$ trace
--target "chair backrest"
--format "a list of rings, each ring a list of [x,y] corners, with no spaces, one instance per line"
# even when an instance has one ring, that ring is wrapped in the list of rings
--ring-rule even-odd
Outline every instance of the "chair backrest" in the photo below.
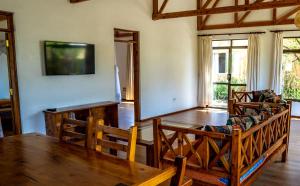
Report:
[[[239,91],[232,90],[231,94],[231,98],[234,99],[236,99],[237,102],[252,102],[253,98],[253,92]]]
[[[61,123],[60,130],[59,138],[61,142],[65,142],[77,145],[82,145],[86,147],[90,147],[91,145],[92,134],[91,130],[93,123],[93,119],[92,117],[88,117],[87,121],[75,120],[76,119],[63,118]]]
[[[105,120],[97,120],[96,125],[95,146],[94,149],[99,152],[104,153],[104,148],[107,148],[111,150],[122,151],[127,153],[127,160],[131,161],[135,161],[136,140],[137,138],[137,127],[135,126],[131,127],[129,130],[125,130],[108,126],[105,126],[104,121]],[[120,139],[128,141],[127,145],[123,143],[118,143],[118,139]]]
[[[2,125],[1,118],[0,116],[0,138],[3,138],[4,136]]]

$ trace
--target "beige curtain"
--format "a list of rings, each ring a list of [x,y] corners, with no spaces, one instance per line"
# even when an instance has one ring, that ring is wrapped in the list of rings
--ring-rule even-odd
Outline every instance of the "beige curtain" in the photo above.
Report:
[[[274,55],[272,69],[273,67],[272,78],[272,90],[274,90],[276,94],[280,95],[281,94],[282,72],[282,63],[283,45],[283,34],[280,32],[274,34]]]
[[[213,54],[212,45],[212,38],[207,36],[203,37],[199,37],[198,40],[198,61],[199,65],[198,90],[198,102],[199,106],[204,107],[208,106],[206,105],[211,105],[212,101],[213,90],[212,81],[212,69],[213,65],[212,60],[212,52]]]
[[[134,100],[134,67],[133,50],[133,43],[128,43],[128,48],[127,53],[128,51],[127,60],[127,77],[126,94],[126,100]]]
[[[248,55],[247,74],[247,91],[249,91],[258,90],[259,86],[259,77],[260,71],[259,73],[260,63],[260,38],[259,34],[250,34],[249,38]]]

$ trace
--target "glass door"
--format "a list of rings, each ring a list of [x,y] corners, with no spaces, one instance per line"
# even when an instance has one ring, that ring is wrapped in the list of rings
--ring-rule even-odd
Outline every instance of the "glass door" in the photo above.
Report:
[[[219,107],[223,107],[227,104],[228,96],[228,86],[229,80],[228,82],[229,64],[229,60],[230,50],[231,49],[223,47],[225,48],[219,48],[214,50],[213,53],[213,89],[214,93],[213,98],[213,106]]]
[[[219,107],[226,108],[228,104],[228,100],[230,96],[232,90],[241,91],[245,91],[246,87],[246,81],[247,59],[247,54],[248,40],[223,40],[221,41],[213,41],[213,82],[214,86],[213,87],[214,91],[213,100],[213,107]]]
[[[15,46],[13,17],[13,13],[6,12],[0,11],[0,118],[2,125],[3,130],[5,135],[10,135],[21,134],[21,123],[19,101],[18,85],[17,76],[17,68],[15,54]]]
[[[8,59],[7,38],[7,34],[4,32],[0,32],[0,118],[4,135],[6,136],[15,134],[14,133],[14,129],[12,107],[12,102],[10,92],[10,85],[9,70],[8,72],[9,66]]]

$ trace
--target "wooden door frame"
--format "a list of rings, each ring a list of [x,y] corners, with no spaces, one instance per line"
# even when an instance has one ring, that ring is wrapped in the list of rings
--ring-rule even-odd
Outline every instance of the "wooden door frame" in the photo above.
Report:
[[[21,120],[20,110],[19,91],[18,84],[17,67],[16,60],[15,43],[14,28],[13,13],[0,10],[0,16],[5,16],[7,20],[7,28],[0,28],[0,32],[2,32],[6,33],[6,39],[8,42],[8,56],[7,54],[8,60],[8,70],[9,76],[10,94],[10,98],[12,102],[12,112],[13,118],[14,132],[17,136],[18,135],[22,133]]]
[[[130,34],[132,34],[133,42],[133,47],[134,65],[134,109],[135,121],[137,122],[141,121],[141,109],[140,90],[140,35],[139,31],[128,30],[126,29],[114,28],[114,33],[117,31],[126,32]]]

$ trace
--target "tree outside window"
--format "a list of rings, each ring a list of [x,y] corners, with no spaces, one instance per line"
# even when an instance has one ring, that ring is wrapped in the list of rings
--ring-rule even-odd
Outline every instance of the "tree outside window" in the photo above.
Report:
[[[282,72],[281,76],[283,77],[281,85],[282,87],[283,96],[285,99],[300,100],[300,38],[284,38],[283,42],[284,52],[283,50],[282,68]]]

